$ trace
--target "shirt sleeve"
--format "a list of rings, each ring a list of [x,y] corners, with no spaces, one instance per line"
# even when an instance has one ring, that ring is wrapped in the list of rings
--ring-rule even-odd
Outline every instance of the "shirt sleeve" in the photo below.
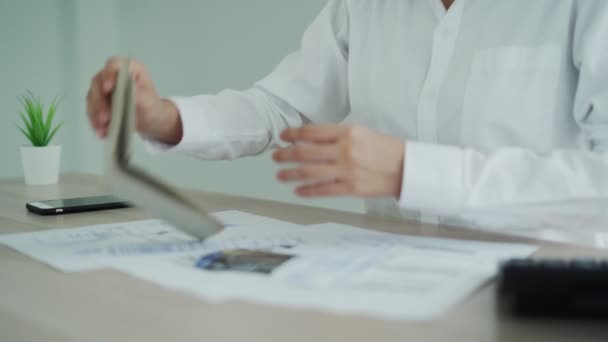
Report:
[[[169,99],[176,105],[180,114],[183,130],[183,137],[178,145],[167,145],[154,141],[145,141],[146,148],[153,154],[168,152],[209,160],[229,160],[244,156],[255,155],[264,152],[267,148],[282,145],[278,135],[283,129],[302,125],[304,119],[299,112],[280,99],[258,87],[243,91],[225,90],[216,95],[203,95],[192,97],[173,97]]]
[[[164,145],[153,141],[146,141],[145,145],[150,153],[173,152],[203,159],[230,159],[262,153],[269,148],[281,145],[279,137],[281,131],[289,127],[297,127],[309,122],[340,122],[349,112],[347,81],[347,44],[348,18],[346,4],[342,1],[334,0],[329,2],[305,33],[299,51],[287,56],[273,72],[250,89],[243,91],[225,90],[216,95],[203,95],[191,97],[175,97],[170,99],[178,107],[183,127],[183,139],[177,146]]]
[[[573,113],[580,130],[582,141],[579,149],[557,149],[549,153],[541,154],[530,150],[518,148],[504,148],[485,154],[472,149],[413,142],[407,144],[400,205],[405,208],[455,216],[464,210],[543,202],[551,202],[568,200],[608,198],[608,2],[602,1],[578,3],[573,41],[573,60],[579,71],[579,78]]]

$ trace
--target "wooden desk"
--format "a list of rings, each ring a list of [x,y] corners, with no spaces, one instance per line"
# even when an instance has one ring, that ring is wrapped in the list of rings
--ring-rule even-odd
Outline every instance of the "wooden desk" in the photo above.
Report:
[[[287,310],[274,307],[235,302],[220,305],[207,303],[180,293],[172,292],[114,271],[103,271],[69,274],[63,274],[5,247],[0,247],[0,341],[14,342],[21,341],[244,341],[426,341],[484,341],[608,341],[608,324],[600,322],[519,321],[504,315],[497,310],[494,296],[495,286],[490,283],[434,323],[409,323],[374,320],[355,316],[339,316],[320,312]],[[0,180],[0,234],[142,219],[147,217],[139,209],[132,209],[51,217],[40,217],[26,212],[24,205],[27,201],[104,194],[104,189],[97,177],[83,174],[64,175],[59,186],[25,187],[20,179]],[[531,241],[458,228],[428,226],[416,223],[406,223],[329,210],[208,193],[212,210],[236,209],[303,224],[332,221],[398,233],[498,241]],[[537,256],[608,256],[607,251],[549,243],[534,242],[543,245]]]

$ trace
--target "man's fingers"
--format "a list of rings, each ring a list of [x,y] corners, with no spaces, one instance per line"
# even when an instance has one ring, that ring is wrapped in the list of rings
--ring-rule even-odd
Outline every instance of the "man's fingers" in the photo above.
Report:
[[[112,57],[107,62],[102,72],[102,88],[105,94],[111,93],[114,89],[119,69],[126,57]],[[135,60],[130,60],[129,68],[129,72],[134,81],[137,86],[147,86],[151,81],[143,64]]]
[[[306,142],[329,143],[336,142],[347,127],[336,125],[308,125],[300,128],[290,128],[283,131],[281,135],[281,139],[287,142],[297,142],[302,141]]]
[[[99,138],[104,138],[106,137],[108,133],[108,129],[107,127],[103,127],[103,128],[96,129],[96,133]]]
[[[87,99],[87,110],[92,126],[97,129],[97,128],[106,127],[110,120],[109,103],[109,97],[103,93],[101,82],[102,77],[100,72],[92,80]]]
[[[123,59],[122,57],[113,57],[108,60],[104,68],[101,72],[101,88],[104,94],[108,94],[112,92],[115,86],[116,79],[118,70],[119,70]]]
[[[333,181],[340,176],[340,172],[337,166],[330,164],[310,164],[308,165],[304,165],[298,168],[282,170],[278,172],[277,177],[280,181],[285,182],[308,181],[324,182]]]
[[[303,163],[308,162],[328,162],[335,161],[338,157],[338,151],[334,145],[303,144],[299,144],[297,145],[276,150],[273,154],[273,159],[277,162],[281,163],[292,162],[299,162]]]
[[[108,59],[103,69],[93,78],[87,97],[87,113],[92,126],[99,137],[103,137],[107,136],[109,124],[111,120],[111,97],[116,85],[118,72],[126,59],[125,57],[113,57]],[[149,88],[153,89],[151,80],[143,64],[134,60],[130,60],[129,72],[135,81],[138,88]],[[141,106],[142,99],[138,95],[137,100],[137,104]]]
[[[131,60],[129,67],[130,73],[137,86],[146,85],[150,84],[151,80],[149,79],[149,75],[146,68],[144,64],[136,60]]]
[[[303,197],[327,197],[344,196],[351,195],[350,187],[346,183],[339,181],[335,181],[337,182],[321,183],[301,186],[295,189],[296,194]]]

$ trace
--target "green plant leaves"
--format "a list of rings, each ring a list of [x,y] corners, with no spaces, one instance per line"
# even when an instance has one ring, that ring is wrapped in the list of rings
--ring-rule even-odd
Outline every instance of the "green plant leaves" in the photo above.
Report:
[[[48,145],[53,138],[57,132],[61,127],[64,124],[62,123],[61,123],[55,127],[48,136],[45,142],[44,146],[48,146]]]
[[[18,127],[19,130],[26,136],[33,146],[40,147],[47,146],[52,140],[63,124],[58,124],[53,129],[53,122],[60,102],[56,98],[52,101],[45,118],[44,107],[40,99],[33,94],[30,90],[27,90],[27,94],[20,97],[19,99],[24,109],[27,116],[20,111],[18,113],[25,127]]]
[[[31,126],[25,117],[25,115],[21,112],[18,113],[24,124],[26,129],[29,131],[33,130]]]
[[[31,136],[26,131],[20,127],[16,127],[28,138],[28,140],[32,141],[33,140]]]
[[[46,132],[50,131],[52,123],[53,120],[55,115],[58,103],[56,97],[51,103],[47,115],[47,119],[44,125],[44,128]]]

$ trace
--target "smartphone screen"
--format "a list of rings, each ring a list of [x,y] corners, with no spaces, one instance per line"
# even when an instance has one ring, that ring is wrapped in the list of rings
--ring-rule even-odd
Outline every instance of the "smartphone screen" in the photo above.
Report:
[[[61,199],[40,201],[27,203],[26,208],[31,212],[42,215],[55,215],[59,214],[92,211],[125,208],[132,206],[122,200],[112,196],[95,196],[93,197],[72,198],[66,199]]]
[[[104,204],[116,203],[120,203],[124,202],[112,196],[97,196],[95,197],[84,197],[80,198],[60,199],[55,200],[39,201],[39,203],[43,203],[52,208],[62,208],[77,207],[97,205]]]

